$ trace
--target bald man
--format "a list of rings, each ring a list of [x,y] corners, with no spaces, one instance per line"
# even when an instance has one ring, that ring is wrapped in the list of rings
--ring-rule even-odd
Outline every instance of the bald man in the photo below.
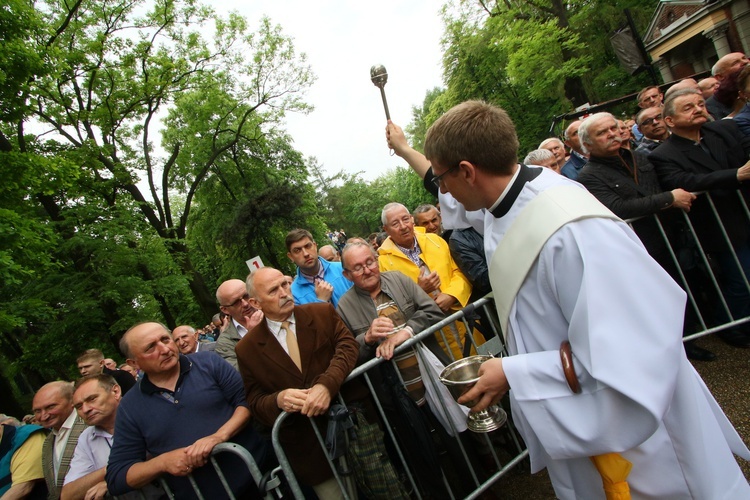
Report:
[[[137,387],[119,404],[115,425],[115,438],[110,455],[105,477],[110,495],[120,495],[145,486],[161,475],[166,479],[177,498],[195,498],[187,476],[191,474],[203,492],[211,492],[211,498],[226,498],[221,482],[211,466],[204,468],[216,444],[230,441],[245,447],[262,468],[266,454],[266,443],[248,424],[250,416],[239,373],[212,353],[196,353],[188,357],[180,354],[168,329],[160,323],[150,322],[135,325],[124,334],[120,342],[120,348],[131,366],[138,366],[144,374]],[[217,459],[235,495],[239,497],[246,493],[258,493],[251,477],[239,458],[222,453]]]
[[[732,75],[737,75],[749,62],[744,53],[738,52],[734,52],[721,57],[712,68],[712,76],[720,83]],[[717,120],[723,119],[733,111],[731,107],[724,104],[716,99],[712,94],[705,102],[706,108],[713,118]]]
[[[220,306],[220,310],[229,316],[224,321],[221,334],[215,346],[215,352],[225,359],[236,369],[237,365],[235,350],[237,343],[245,336],[247,332],[262,321],[263,313],[252,306],[243,281],[238,279],[232,279],[221,283],[216,292],[216,299]]]
[[[703,95],[704,99],[710,98],[719,87],[720,83],[715,77],[707,77],[698,81],[698,85]]]
[[[304,484],[311,486],[322,500],[342,498],[341,492],[321,448],[317,443],[308,418],[325,415],[332,400],[339,391],[344,381],[356,364],[360,346],[329,302],[317,302],[296,306],[287,277],[276,269],[265,267],[253,273],[247,278],[247,291],[253,306],[263,311],[266,319],[251,330],[237,346],[237,357],[250,409],[257,421],[271,427],[281,412],[293,413],[281,430],[280,438],[296,476]]]

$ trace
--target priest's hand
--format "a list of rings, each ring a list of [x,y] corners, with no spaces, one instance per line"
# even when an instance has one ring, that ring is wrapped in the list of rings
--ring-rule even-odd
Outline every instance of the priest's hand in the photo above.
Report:
[[[471,407],[471,411],[476,413],[485,409],[489,406],[498,402],[510,388],[502,366],[502,358],[494,358],[483,363],[478,371],[479,379],[474,386],[462,395],[457,401],[461,404],[472,401],[477,403]]]
[[[403,157],[409,149],[411,149],[407,141],[404,133],[401,127],[388,120],[386,128],[386,137],[389,148],[394,150],[395,154],[401,157]]]
[[[302,407],[301,412],[304,415],[311,417],[322,415],[326,413],[330,404],[331,394],[325,386],[321,384],[317,384],[310,388],[305,402]]]

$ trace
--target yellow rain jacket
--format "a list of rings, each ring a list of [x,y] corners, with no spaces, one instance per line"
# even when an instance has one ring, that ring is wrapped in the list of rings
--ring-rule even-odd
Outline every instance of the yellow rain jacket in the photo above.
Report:
[[[471,284],[462,273],[451,256],[448,244],[438,235],[424,232],[424,227],[414,227],[415,235],[421,251],[420,258],[427,266],[431,272],[436,271],[441,281],[440,292],[456,297],[457,303],[453,306],[452,311],[458,311],[467,304],[472,290]],[[389,237],[383,243],[378,250],[379,254],[379,267],[381,271],[399,271],[417,283],[420,273],[419,267],[407,257]],[[465,341],[466,328],[462,321],[458,321],[435,333],[437,339],[442,348],[448,353],[443,338],[443,334],[448,341],[453,360],[463,358],[462,347]],[[485,340],[479,331],[474,330],[474,340],[477,345],[484,344]],[[472,355],[477,353],[472,347]],[[459,346],[456,335],[461,342]]]

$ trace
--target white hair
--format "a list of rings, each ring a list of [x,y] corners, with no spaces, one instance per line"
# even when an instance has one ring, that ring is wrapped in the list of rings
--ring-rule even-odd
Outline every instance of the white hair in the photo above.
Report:
[[[402,204],[397,202],[392,202],[385,205],[382,210],[381,215],[381,221],[384,227],[387,222],[387,215],[386,217],[387,212],[391,211],[398,208],[402,208],[408,213],[410,213],[408,209]]]
[[[585,153],[589,153],[589,151],[585,144],[592,144],[589,129],[592,125],[594,123],[604,118],[609,118],[613,120],[617,123],[618,120],[610,113],[606,112],[600,112],[592,115],[585,119],[581,124],[578,130],[578,134],[582,149]]]

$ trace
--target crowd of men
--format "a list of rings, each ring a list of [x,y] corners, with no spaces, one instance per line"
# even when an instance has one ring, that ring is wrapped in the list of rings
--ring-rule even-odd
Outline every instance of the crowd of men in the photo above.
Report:
[[[107,495],[158,498],[164,494],[157,480],[163,477],[178,498],[194,498],[193,483],[214,498],[222,498],[225,486],[207,462],[215,446],[230,441],[248,450],[263,472],[276,464],[267,433],[282,412],[289,415],[279,436],[298,480],[318,499],[338,499],[344,496],[308,420],[325,415],[338,394],[363,409],[366,420],[382,426],[370,389],[358,379],[343,383],[356,366],[376,357],[389,361],[372,370],[372,389],[412,464],[419,489],[438,499],[448,494],[435,478],[446,474],[436,449],[450,450],[453,437],[464,441],[470,453],[480,457],[488,451],[465,434],[466,424],[449,423],[442,406],[425,388],[425,355],[443,365],[472,354],[490,333],[485,320],[451,322],[424,340],[424,353],[413,347],[396,353],[398,346],[492,290],[510,357],[485,362],[478,382],[462,400],[475,400],[474,412],[498,401],[510,388],[514,419],[530,451],[533,471],[547,466],[558,498],[599,498],[612,462],[627,472],[615,484],[648,498],[689,496],[714,499],[719,492],[739,499],[750,491],[731,453],[750,458],[750,453],[689,365],[680,337],[694,332],[704,315],[715,323],[750,316],[750,224],[741,204],[750,197],[750,139],[733,119],[748,111],[750,65],[743,54],[733,53],[719,59],[709,80],[680,82],[664,94],[658,86],[641,90],[633,127],[605,112],[568,123],[562,138],[548,138],[519,165],[515,127],[502,109],[473,100],[449,110],[428,132],[424,156],[409,146],[400,127],[388,122],[387,145],[408,162],[440,204],[409,208],[395,201],[382,207],[383,235],[347,239],[341,230],[320,248],[309,230],[293,229],[286,235],[287,256],[297,269],[291,277],[269,266],[219,284],[215,295],[220,312],[205,329],[182,325],[170,330],[158,322],[137,323],[123,334],[119,347],[127,362],[119,367],[99,350],[89,348],[76,359],[80,380],[49,382],[34,395],[32,424],[7,419],[0,427],[0,492],[3,498],[103,498]],[[255,498],[261,494],[239,458],[222,454],[217,460],[234,495]],[[683,237],[690,227],[716,269],[720,290],[704,291],[698,248]],[[719,334],[730,345],[750,348],[750,325],[744,324]],[[690,358],[707,361],[715,356],[691,342],[684,347]],[[685,308],[684,286],[695,287],[697,308]],[[724,82],[731,82],[741,103],[724,99]],[[453,476],[455,491],[471,492],[469,483]],[[608,424],[623,415],[617,430]],[[326,418],[315,418],[323,433]],[[636,219],[630,228],[620,219]]]
[[[748,251],[748,224],[736,194],[750,175],[746,164],[750,150],[750,129],[741,129],[750,112],[745,96],[750,96],[750,69],[743,53],[731,53],[718,60],[710,77],[699,81],[689,78],[670,86],[664,94],[659,86],[645,87],[637,95],[639,110],[633,117],[632,126],[626,126],[610,113],[599,113],[571,122],[564,130],[564,142],[556,138],[547,139],[526,156],[525,163],[545,166],[581,183],[610,210],[623,219],[634,219],[633,228],[654,259],[678,282],[692,288],[695,304],[686,310],[684,335],[703,329],[706,324],[718,324],[750,315],[750,297],[744,279],[750,271]],[[712,289],[708,270],[701,260],[687,220],[679,212],[690,213],[690,221],[720,283],[720,290]],[[745,327],[724,330],[718,336],[734,347],[750,347],[750,331]],[[692,342],[685,342],[690,359],[711,361],[716,355]],[[563,145],[571,149],[565,157]],[[695,194],[708,191],[710,196]],[[717,216],[723,225],[725,238]]]

